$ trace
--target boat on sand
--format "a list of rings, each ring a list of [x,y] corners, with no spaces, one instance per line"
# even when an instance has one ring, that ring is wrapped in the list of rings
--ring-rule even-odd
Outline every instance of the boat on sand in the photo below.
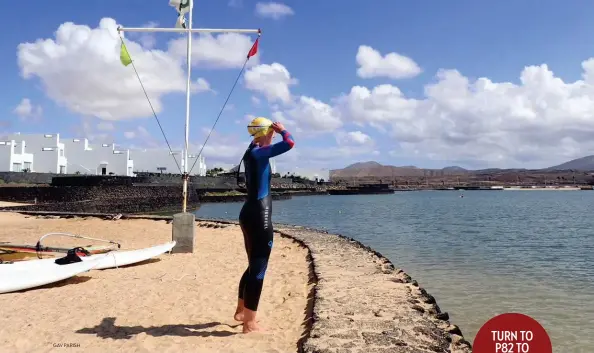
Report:
[[[0,293],[7,293],[37,287],[67,279],[88,271],[100,264],[103,259],[108,254],[101,254],[89,261],[83,261],[65,264],[57,264],[55,258],[39,259],[24,261],[0,263]]]
[[[163,254],[172,250],[176,243],[174,240],[166,243],[147,248],[139,249],[136,250],[112,251],[104,255],[103,254],[86,256],[81,256],[80,259],[84,262],[93,261],[97,258],[101,257],[100,263],[93,268],[98,270],[118,267],[142,262]]]
[[[57,258],[52,258],[0,263],[0,293],[5,293],[28,289],[60,281],[94,269],[108,269],[142,262],[163,254],[172,250],[176,243],[174,240],[163,244],[141,249],[122,251],[112,251],[102,254],[92,254],[80,247],[72,248],[65,257]]]
[[[57,253],[66,253],[73,247],[61,247],[45,246],[37,247],[36,245],[18,244],[11,243],[5,242],[0,242],[0,251],[8,253],[30,253],[34,254],[36,253],[40,255],[47,256],[55,255]],[[106,253],[115,249],[111,246],[99,245],[86,245],[81,247],[83,248],[92,254],[99,254]]]
[[[53,232],[42,236],[35,245],[29,245],[17,244],[6,242],[0,242],[0,253],[20,253],[25,254],[36,253],[40,260],[44,254],[51,256],[57,253],[67,253],[71,251],[73,247],[45,246],[41,244],[44,239],[50,236],[58,236],[90,240],[108,243],[111,245],[88,245],[75,248],[79,250],[82,248],[87,254],[99,254],[106,253],[122,246],[115,241],[93,238],[71,233]],[[77,256],[84,256],[85,252],[78,251]]]

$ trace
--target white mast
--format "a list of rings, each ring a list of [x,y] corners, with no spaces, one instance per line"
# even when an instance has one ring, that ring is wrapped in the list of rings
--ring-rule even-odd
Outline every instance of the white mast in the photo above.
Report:
[[[193,3],[195,0],[190,0],[189,13],[189,19],[186,28],[130,28],[118,27],[118,32],[152,32],[175,33],[187,33],[187,72],[186,95],[185,137],[184,149],[182,153],[183,176],[182,203],[182,211],[184,214],[187,210],[187,192],[189,175],[188,174],[189,123],[190,119],[191,73],[191,45],[192,33],[245,33],[256,34],[260,33],[260,29],[214,29],[204,28],[192,29],[192,23]]]
[[[191,48],[192,34],[191,30],[192,28],[193,0],[190,0],[189,15],[189,20],[187,26],[188,31],[187,44],[187,72],[186,95],[186,106],[185,129],[185,145],[183,153],[182,151],[183,163],[183,173],[182,180],[183,178],[182,197],[182,212],[185,213],[187,208],[187,190],[189,177],[188,172],[189,127],[190,113],[190,104],[191,72]]]

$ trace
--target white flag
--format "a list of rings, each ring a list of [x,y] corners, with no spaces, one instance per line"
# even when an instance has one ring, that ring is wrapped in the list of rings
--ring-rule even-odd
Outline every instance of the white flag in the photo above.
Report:
[[[176,28],[186,28],[185,14],[189,12],[193,5],[192,0],[169,0],[169,5],[175,8],[178,13],[178,18],[176,22]]]

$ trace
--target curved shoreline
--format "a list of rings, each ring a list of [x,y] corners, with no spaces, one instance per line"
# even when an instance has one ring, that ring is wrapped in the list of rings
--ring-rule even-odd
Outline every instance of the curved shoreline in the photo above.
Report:
[[[366,352],[372,353],[403,352],[435,352],[468,353],[472,352],[471,344],[465,339],[459,327],[450,323],[448,313],[441,311],[434,298],[404,271],[395,268],[391,261],[375,250],[352,238],[307,227],[274,223],[275,233],[282,237],[290,238],[307,249],[309,266],[308,303],[305,313],[306,332],[298,343],[298,352],[315,353]],[[7,211],[24,214],[70,217],[95,217],[112,218],[111,214],[55,212]],[[169,220],[173,218],[166,216],[122,215],[121,218],[138,219]],[[196,222],[207,222],[223,224],[239,224],[235,220],[196,218]]]
[[[310,294],[313,298],[312,318],[308,336],[304,338],[300,352],[312,353],[367,352],[437,352],[468,353],[472,352],[471,344],[464,337],[460,328],[449,322],[449,313],[441,311],[434,297],[401,269],[396,269],[392,262],[376,250],[352,238],[304,226],[277,224],[274,231],[282,236],[290,238],[306,247],[311,258],[310,267],[316,281]],[[200,218],[201,221],[238,225],[238,221]],[[345,281],[350,273],[354,275],[351,281]]]

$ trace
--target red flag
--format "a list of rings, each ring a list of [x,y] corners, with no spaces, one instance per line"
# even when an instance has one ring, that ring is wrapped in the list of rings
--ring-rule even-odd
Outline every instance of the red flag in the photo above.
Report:
[[[259,41],[260,37],[258,37],[251,48],[247,56],[248,59],[253,56],[257,54]]]

